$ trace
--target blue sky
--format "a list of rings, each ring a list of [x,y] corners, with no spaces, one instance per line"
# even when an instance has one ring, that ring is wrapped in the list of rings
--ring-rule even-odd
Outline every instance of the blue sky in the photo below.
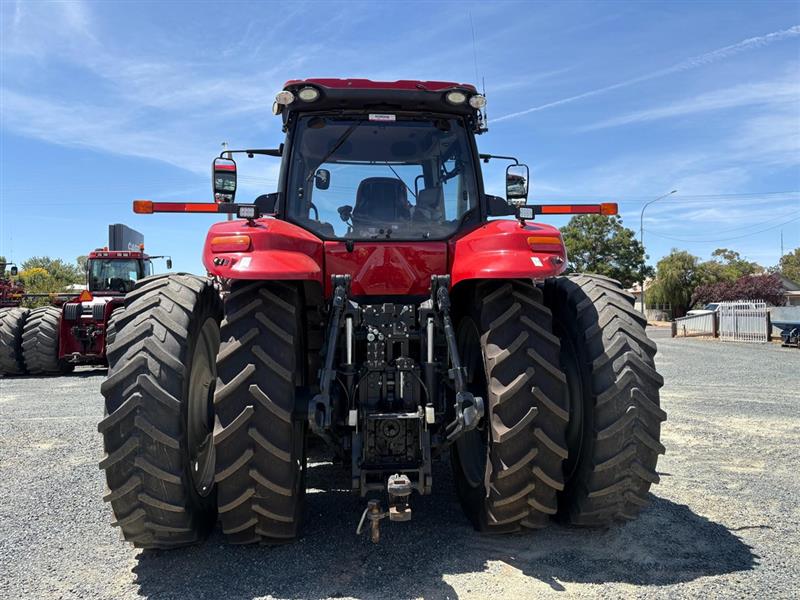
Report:
[[[281,141],[279,120],[271,115],[272,98],[286,79],[309,77],[366,77],[374,79],[431,79],[474,82],[477,76],[471,22],[475,30],[478,75],[485,78],[490,130],[478,139],[481,151],[517,155],[532,168],[532,201],[618,201],[626,225],[638,230],[641,204],[675,188],[678,193],[646,209],[645,240],[652,263],[676,246],[707,258],[716,247],[731,247],[766,266],[778,262],[781,230],[786,250],[800,246],[800,2],[437,3],[21,2],[2,2],[2,34],[0,220],[0,252],[18,261],[43,254],[71,259],[105,243],[107,223],[121,221],[144,232],[149,252],[173,254],[176,269],[202,273],[200,253],[210,217],[175,215],[133,216],[131,199],[210,201],[210,161],[225,140],[233,147],[273,147]],[[241,170],[242,198],[275,189],[276,162],[263,161]],[[484,173],[489,193],[502,194],[502,167],[498,165]]]

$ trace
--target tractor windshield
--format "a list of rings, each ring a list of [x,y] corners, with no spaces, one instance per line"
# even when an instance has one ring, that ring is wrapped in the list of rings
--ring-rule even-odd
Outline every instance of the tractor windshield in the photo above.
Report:
[[[299,119],[293,143],[286,212],[289,219],[325,238],[370,239],[442,239],[455,233],[465,215],[477,213],[477,187],[469,135],[462,120],[455,118],[428,118],[381,114],[358,116],[306,116]]]
[[[146,267],[140,259],[117,259],[97,258],[89,261],[88,285],[91,292],[113,292],[126,293],[134,288],[135,281],[149,274]]]

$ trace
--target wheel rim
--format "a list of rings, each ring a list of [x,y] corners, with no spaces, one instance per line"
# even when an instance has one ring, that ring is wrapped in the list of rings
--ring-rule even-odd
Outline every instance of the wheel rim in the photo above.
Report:
[[[213,396],[216,378],[216,356],[219,345],[219,331],[217,323],[213,318],[209,318],[203,324],[192,356],[188,395],[187,418],[187,429],[190,476],[197,494],[204,497],[210,494],[213,488],[215,467],[215,453],[213,441]]]
[[[488,455],[488,430],[485,416],[478,424],[476,428],[463,434],[456,442],[456,448],[458,456],[458,462],[465,480],[472,489],[484,485]],[[460,357],[467,371],[467,386],[469,391],[477,396],[484,397],[485,407],[488,402],[486,380],[479,334],[475,323],[470,319],[465,319],[461,324],[458,331],[458,342]]]

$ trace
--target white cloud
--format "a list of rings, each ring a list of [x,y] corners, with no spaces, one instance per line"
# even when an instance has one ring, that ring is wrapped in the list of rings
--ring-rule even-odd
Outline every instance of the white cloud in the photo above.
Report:
[[[800,25],[791,28],[752,38],[690,58],[663,69],[658,70],[630,79],[534,107],[502,116],[494,119],[495,123],[584,99],[654,79],[704,66],[749,50],[765,46],[786,39],[800,35]]]
[[[772,107],[798,107],[798,99],[800,99],[800,81],[796,75],[771,81],[741,84],[702,94],[653,108],[633,112],[601,121],[579,129],[579,131],[587,131],[684,116],[699,113],[755,105],[766,105]]]

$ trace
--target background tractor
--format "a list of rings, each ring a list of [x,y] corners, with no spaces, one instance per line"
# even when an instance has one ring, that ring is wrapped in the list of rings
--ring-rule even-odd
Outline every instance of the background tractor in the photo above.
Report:
[[[107,327],[112,311],[122,306],[125,293],[133,289],[136,281],[152,274],[152,259],[159,258],[145,254],[142,234],[121,224],[111,224],[109,228],[109,246],[88,253],[86,289],[76,296],[53,295],[53,305],[31,309],[16,307],[0,308],[0,375],[31,375],[62,374],[71,372],[75,365],[106,365],[106,337]],[[167,259],[167,266],[171,268],[171,259]]]
[[[484,99],[473,86],[444,82],[311,79],[288,81],[273,105],[287,136],[279,148],[226,151],[213,164],[214,203],[133,202],[136,213],[191,212],[237,215],[210,228],[202,254],[209,278],[174,273],[139,280],[111,322],[108,350],[109,374],[102,387],[107,413],[99,425],[107,454],[102,461],[116,522],[127,540],[143,548],[169,548],[199,541],[218,521],[231,543],[280,543],[300,536],[306,480],[306,450],[309,437],[322,441],[335,461],[344,465],[352,491],[368,500],[357,529],[368,528],[377,542],[380,520],[409,521],[413,499],[434,490],[432,462],[450,457],[461,507],[478,531],[500,533],[545,526],[552,517],[577,525],[599,526],[634,517],[646,502],[660,452],[660,423],[667,417],[658,404],[661,381],[652,361],[657,347],[645,335],[645,320],[616,281],[593,275],[562,276],[567,257],[558,229],[535,220],[545,214],[616,213],[616,205],[527,205],[529,170],[515,159],[478,153],[475,135],[485,131]],[[235,203],[237,156],[271,155],[282,158],[278,192],[260,195],[250,204]],[[484,192],[480,161],[508,160],[506,200]]]
[[[10,263],[0,262],[0,309],[5,308],[19,307],[25,294],[23,285],[19,280],[11,278],[17,276],[18,272],[17,265]]]

